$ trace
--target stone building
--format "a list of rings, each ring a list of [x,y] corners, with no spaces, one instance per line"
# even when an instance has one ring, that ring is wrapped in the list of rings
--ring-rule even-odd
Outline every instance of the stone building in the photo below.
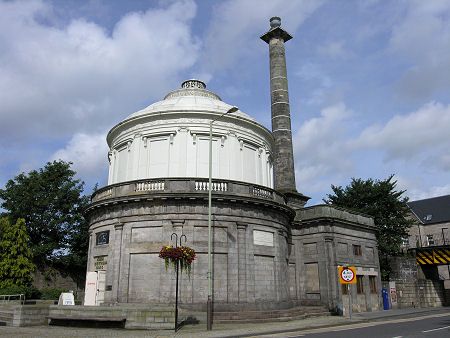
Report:
[[[271,18],[271,29],[260,38],[269,44],[272,109],[272,131],[266,128],[250,116],[240,111],[222,116],[233,106],[222,101],[218,95],[208,90],[203,82],[196,80],[185,81],[181,88],[168,93],[163,100],[131,115],[111,129],[107,137],[110,163],[108,185],[95,192],[87,212],[90,223],[90,240],[88,264],[88,282],[96,285],[95,304],[151,303],[156,304],[174,303],[175,293],[174,272],[165,269],[164,261],[157,257],[161,247],[171,243],[171,233],[185,234],[189,246],[196,250],[197,258],[194,262],[190,278],[183,275],[180,282],[180,305],[197,309],[206,309],[207,292],[209,123],[215,119],[212,137],[213,151],[212,161],[213,299],[215,311],[235,311],[265,309],[282,309],[309,304],[326,305],[330,310],[345,311],[348,303],[346,290],[339,285],[338,265],[355,265],[357,270],[357,285],[352,285],[353,309],[362,311],[378,309],[380,305],[381,284],[374,224],[372,218],[324,205],[304,207],[308,198],[296,190],[284,43],[293,37],[280,27],[280,18]]]
[[[416,254],[417,261],[420,266],[419,272],[423,278],[444,281],[445,288],[450,294],[450,195],[436,197],[413,201],[407,203],[411,211],[411,218],[415,221],[409,230],[409,237],[404,239],[403,244],[404,249]]]

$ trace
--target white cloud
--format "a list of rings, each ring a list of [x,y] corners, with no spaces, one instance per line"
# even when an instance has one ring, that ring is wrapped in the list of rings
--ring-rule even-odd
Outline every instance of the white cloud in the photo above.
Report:
[[[426,165],[435,165],[441,162],[441,166],[448,167],[450,143],[450,134],[448,130],[450,123],[450,105],[445,106],[439,103],[432,102],[423,106],[418,110],[406,115],[399,115],[395,116],[384,125],[377,125],[369,127],[362,131],[359,137],[354,143],[356,147],[361,149],[378,148],[384,152],[386,160],[394,160],[398,159],[402,160],[423,159],[438,156],[442,161],[433,161]]]
[[[346,58],[352,55],[352,53],[345,49],[344,46],[344,41],[330,41],[326,43],[318,46],[317,49],[319,54],[325,56],[333,58]]]
[[[351,150],[348,144],[345,123],[352,115],[342,102],[322,110],[320,117],[311,119],[302,124],[300,128],[294,137],[294,146],[296,174],[296,182],[302,192],[309,193],[316,192],[330,186],[329,181],[322,181],[325,179],[329,179],[328,175],[339,176],[352,170],[353,166],[352,160],[349,156]]]
[[[450,46],[450,2],[446,0],[423,1],[419,0],[407,2],[406,16],[393,27],[390,43],[391,50],[400,55],[409,62],[409,67],[397,85],[397,91],[401,97],[415,100],[428,98],[438,91],[450,89]]]
[[[196,14],[196,4],[192,1],[177,1],[162,9],[150,9],[145,12],[128,13],[114,27],[111,34],[97,24],[80,19],[70,21],[63,27],[51,27],[42,22],[52,22],[53,11],[49,2],[37,1],[20,1],[0,2],[0,94],[2,122],[0,126],[1,141],[8,143],[20,136],[22,142],[45,137],[59,137],[76,132],[97,132],[133,112],[137,104],[161,98],[168,90],[179,84],[179,74],[194,64],[199,56],[200,44],[190,31],[190,22]]]
[[[57,151],[51,156],[50,160],[62,160],[73,163],[72,169],[77,172],[78,176],[85,178],[97,177],[101,173],[106,171],[108,167],[108,161],[107,157],[108,149],[105,136],[106,132],[103,133],[90,135],[79,133],[75,134],[64,148]]]
[[[216,7],[214,13],[205,43],[205,68],[209,71],[213,71],[230,67],[238,60],[244,56],[250,54],[254,55],[256,46],[260,45],[261,51],[264,46],[255,38],[263,34],[270,29],[269,20],[272,16],[278,16],[282,18],[282,27],[293,35],[296,30],[309,15],[322,5],[323,1],[292,1],[274,0],[262,2],[258,0],[231,0],[222,3]]]
[[[397,186],[399,190],[406,190],[405,195],[412,201],[424,199],[446,195],[450,194],[450,184],[438,185],[429,185],[425,183],[423,179],[419,178],[409,178],[402,176],[395,175],[397,176],[395,178],[398,182]]]

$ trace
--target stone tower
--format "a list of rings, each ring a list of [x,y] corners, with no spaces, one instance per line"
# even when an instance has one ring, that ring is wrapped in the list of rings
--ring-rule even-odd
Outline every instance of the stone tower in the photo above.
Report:
[[[290,34],[281,28],[281,19],[273,16],[270,20],[270,30],[260,37],[262,40],[269,44],[270,64],[271,117],[272,123],[272,133],[274,137],[274,189],[286,195],[288,204],[295,208],[302,207],[309,198],[297,192],[296,188],[291,126],[287,73],[284,43],[293,38]]]

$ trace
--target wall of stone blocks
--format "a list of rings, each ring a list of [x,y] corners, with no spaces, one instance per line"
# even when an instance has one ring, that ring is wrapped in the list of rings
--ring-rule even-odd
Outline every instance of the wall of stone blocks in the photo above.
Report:
[[[50,306],[49,311],[49,316],[56,317],[87,318],[126,318],[125,328],[130,329],[174,329],[174,316],[175,318],[174,308],[170,306],[162,307],[123,306],[119,307],[105,307],[101,306],[97,307],[71,306]]]
[[[8,314],[9,320],[5,323],[9,326],[21,327],[22,326],[28,326],[45,325],[47,322],[46,316],[48,316],[50,304],[27,305],[13,304],[0,306],[0,313]]]
[[[106,272],[105,303],[140,303],[173,304],[175,300],[175,273],[171,267],[166,271],[163,260],[157,256],[163,245],[176,244],[170,240],[172,233],[186,235],[187,245],[195,249],[198,256],[193,263],[190,279],[184,272],[180,278],[180,292],[179,301],[181,306],[190,306],[194,309],[202,309],[206,306],[207,292],[208,208],[203,200],[185,200],[167,199],[163,201],[146,202],[142,201],[106,207],[92,215],[90,230],[91,234],[88,265],[88,271],[96,271],[96,262],[100,256],[106,264],[102,265]],[[287,260],[289,256],[288,236],[290,215],[288,207],[278,208],[226,201],[214,202],[213,212],[213,294],[215,310],[229,310],[285,308],[291,306]],[[109,244],[99,245],[95,244],[96,232],[110,231]],[[265,234],[273,239],[271,243],[255,243],[254,231]]]
[[[291,280],[296,280],[296,290],[291,290],[291,294],[299,304],[324,304],[331,310],[340,313],[348,311],[348,298],[342,291],[338,275],[338,266],[356,266],[357,275],[363,276],[364,294],[357,294],[355,285],[351,285],[352,299],[352,307],[354,311],[374,311],[380,309],[382,304],[381,293],[381,280],[379,270],[378,252],[375,231],[366,217],[352,214],[334,209],[328,206],[308,207],[298,212],[292,231],[292,248],[289,262],[291,271],[295,271],[295,278],[291,277]],[[376,279],[376,293],[371,293],[369,279],[370,275]],[[354,255],[353,245],[359,245],[361,255]]]
[[[428,307],[438,307],[446,305],[445,298],[445,290],[442,281],[436,281],[419,279],[415,281],[395,281],[397,300],[397,304],[394,308]],[[383,282],[383,287],[389,290],[389,286],[387,282]],[[392,303],[390,305],[392,308]]]
[[[100,307],[68,306],[60,306],[45,304],[38,305],[24,305],[4,306],[0,307],[0,312],[7,312],[12,314],[12,321],[8,324],[15,327],[48,325],[50,321],[48,317],[92,318],[126,318],[125,328],[132,329],[174,329],[174,323],[175,311],[173,306],[160,307],[124,306],[118,307]]]

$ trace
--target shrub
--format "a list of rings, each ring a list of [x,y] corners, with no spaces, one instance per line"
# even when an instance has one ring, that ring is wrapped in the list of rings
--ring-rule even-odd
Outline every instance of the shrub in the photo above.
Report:
[[[9,287],[0,289],[0,295],[25,294],[25,298],[28,299],[39,299],[41,295],[40,291],[35,287],[33,286],[18,286],[14,285]]]
[[[46,300],[58,300],[61,293],[64,292],[68,292],[68,290],[64,289],[46,288],[47,289],[42,289],[40,290],[41,294],[41,299]]]

